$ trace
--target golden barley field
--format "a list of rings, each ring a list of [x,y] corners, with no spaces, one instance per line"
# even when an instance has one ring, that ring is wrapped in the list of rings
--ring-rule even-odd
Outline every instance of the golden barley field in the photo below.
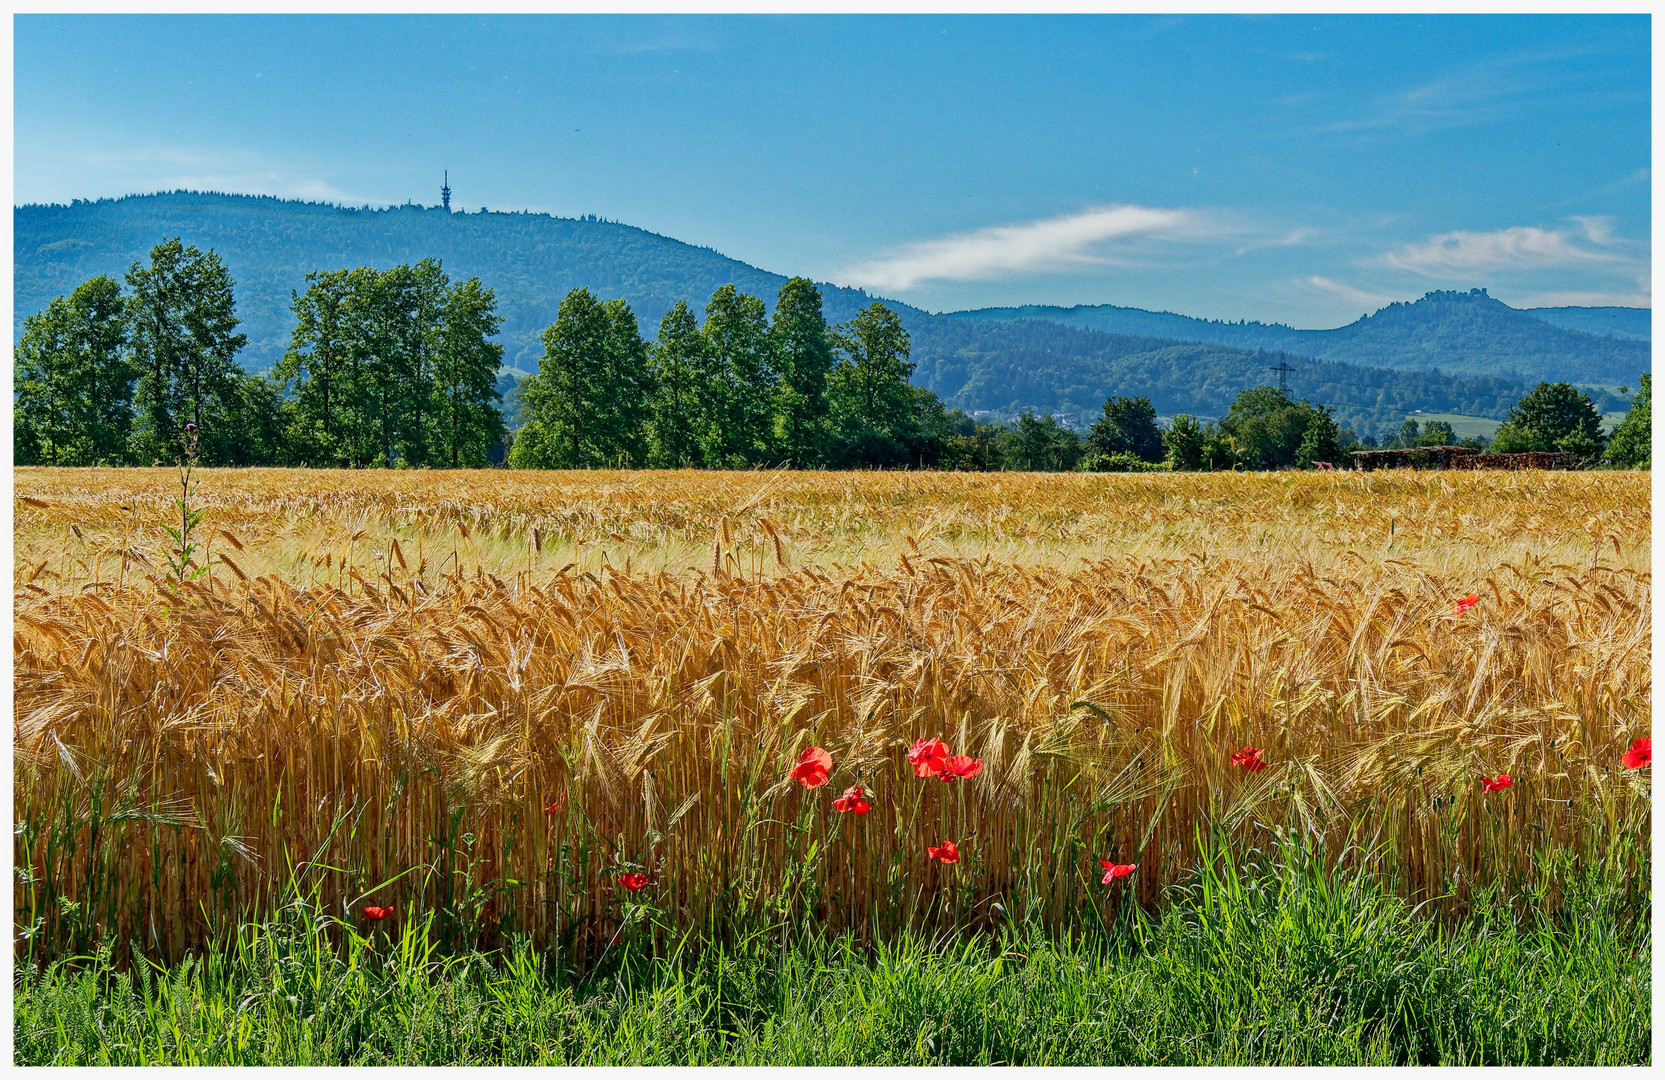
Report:
[[[299,888],[350,921],[365,905],[392,907],[398,918],[439,917],[486,942],[519,932],[581,952],[605,947],[633,905],[667,935],[717,936],[802,919],[870,935],[1032,918],[1070,925],[1126,903],[1155,903],[1211,840],[1246,849],[1295,834],[1322,841],[1333,858],[1367,859],[1408,895],[1449,907],[1496,881],[1553,893],[1568,872],[1598,862],[1646,876],[1649,768],[1625,769],[1623,751],[1650,732],[1650,505],[1647,473],[1436,473],[1127,475],[848,473],[199,471],[208,573],[177,586],[166,573],[179,479],[171,470],[16,470],[14,499],[15,909],[21,934],[64,948],[111,933],[171,956],[228,934]],[[952,784],[915,776],[905,753],[926,736],[983,761],[981,774]],[[812,744],[834,759],[828,783],[806,789],[788,774]],[[833,800],[861,784],[873,812],[840,814]],[[1099,859],[1138,866],[1125,878],[1102,884]],[[1269,765],[1253,773],[1231,761],[1246,745]],[[951,866],[926,854],[945,839],[963,855]],[[618,885],[626,872],[648,877],[638,894]]]

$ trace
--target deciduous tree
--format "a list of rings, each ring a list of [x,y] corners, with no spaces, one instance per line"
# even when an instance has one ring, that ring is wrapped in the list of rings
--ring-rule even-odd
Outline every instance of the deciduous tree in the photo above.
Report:
[[[707,450],[712,463],[743,466],[773,457],[773,412],[776,378],[770,362],[771,351],[765,305],[761,299],[740,292],[730,283],[716,290],[706,308],[702,331],[708,360],[725,392],[716,433],[719,443]]]
[[[1162,436],[1156,421],[1156,413],[1149,397],[1111,397],[1105,401],[1102,418],[1091,426],[1086,442],[1090,451],[1107,456],[1120,452],[1132,454],[1143,461],[1155,463],[1164,459]]]
[[[118,464],[127,461],[135,373],[129,360],[124,303],[118,282],[101,275],[78,286],[70,296],[54,298],[45,310],[28,317],[14,357],[14,460],[19,464],[87,465],[99,462]]]
[[[1631,468],[1651,469],[1651,374],[1645,373],[1640,376],[1639,388],[1624,419],[1616,428],[1607,448],[1607,457],[1616,464]]]
[[[843,355],[829,380],[832,411],[841,446],[836,456],[838,464],[887,466],[906,459],[901,437],[913,403],[908,381],[913,371],[908,334],[895,313],[876,301],[839,328],[836,341]]]
[[[133,357],[138,376],[135,402],[138,414],[135,444],[140,460],[175,458],[178,438],[187,422],[198,424],[202,460],[209,465],[225,461],[238,434],[222,421],[237,408],[239,393],[235,356],[248,340],[237,329],[233,280],[219,256],[212,250],[205,253],[174,238],[152,248],[149,266],[134,262],[125,279],[132,290],[128,304]]]
[[[433,366],[434,396],[430,414],[432,463],[453,468],[486,466],[492,448],[501,444],[504,433],[503,417],[496,403],[502,398],[495,385],[504,347],[490,340],[495,337],[504,319],[496,314],[495,295],[473,276],[449,290],[444,299]]]
[[[835,361],[832,335],[822,311],[822,298],[818,289],[807,278],[793,277],[779,291],[770,332],[777,375],[777,444],[782,454],[802,467],[816,462],[822,454],[826,430],[826,383]]]

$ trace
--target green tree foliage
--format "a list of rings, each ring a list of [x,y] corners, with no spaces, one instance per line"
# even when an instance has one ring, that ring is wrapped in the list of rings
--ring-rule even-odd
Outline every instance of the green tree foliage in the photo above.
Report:
[[[432,429],[429,441],[434,463],[454,468],[486,466],[492,450],[501,444],[505,431],[502,415],[495,403],[502,398],[495,385],[504,347],[488,339],[495,337],[503,320],[496,314],[495,295],[476,278],[470,278],[449,291],[444,300],[433,372],[434,401],[430,413]]]
[[[1240,464],[1251,469],[1305,468],[1316,461],[1334,461],[1342,455],[1342,434],[1329,409],[1306,401],[1292,402],[1283,392],[1265,385],[1243,390],[1219,424],[1219,431],[1204,440],[1204,458],[1211,468],[1231,468]]]
[[[442,312],[448,281],[438,262],[427,258],[414,265],[399,265],[381,274],[376,285],[373,332],[380,346],[371,355],[367,369],[376,403],[380,443],[388,464],[426,465],[429,461],[430,412],[435,390],[434,368],[443,324]]]
[[[1206,430],[1202,453],[1205,470],[1232,470],[1244,463],[1233,436],[1212,423]]]
[[[1447,421],[1431,420],[1424,425],[1420,434],[1415,437],[1414,446],[1434,446],[1457,445],[1457,439],[1453,428]]]
[[[70,296],[54,298],[45,310],[25,319],[23,335],[14,355],[14,459],[17,464],[84,465],[100,462],[117,465],[127,460],[134,372],[129,361],[124,303],[118,282],[100,275],[76,288]]]
[[[490,340],[500,324],[492,291],[473,278],[453,287],[436,260],[379,271],[370,267],[309,274],[307,292],[291,297],[296,324],[288,351],[274,372],[275,381],[293,395],[287,405],[283,458],[300,463],[354,467],[484,465],[503,432],[495,379],[502,349]]]
[[[1016,471],[1037,471],[1050,472],[1074,470],[1081,461],[1084,450],[1082,441],[1075,432],[1063,426],[1052,415],[1038,416],[1030,410],[1019,415],[1015,423],[1007,430],[1003,443],[1003,463],[1006,468]]]
[[[1607,448],[1607,457],[1615,464],[1630,468],[1651,469],[1651,374],[1645,373],[1639,377],[1640,387],[1625,418],[1616,428]]]
[[[885,466],[908,462],[912,412],[917,399],[908,383],[915,367],[910,361],[911,339],[895,313],[876,301],[838,329],[835,339],[842,356],[829,381],[830,404],[838,445],[832,455],[834,465]]]
[[[292,294],[292,310],[297,320],[289,348],[273,372],[276,379],[294,389],[288,432],[290,456],[299,463],[337,466],[362,464],[354,450],[366,441],[365,416],[356,395],[365,348],[358,340],[356,292],[375,271],[365,268],[358,271],[313,272],[307,275],[308,288],[304,294]]]
[[[1175,471],[1200,471],[1206,467],[1204,452],[1209,432],[1194,416],[1179,413],[1162,433],[1162,442],[1167,460]]]
[[[1311,467],[1316,460],[1334,464],[1342,457],[1341,432],[1328,409],[1309,405],[1303,401],[1300,407],[1306,412],[1306,422],[1296,454],[1295,465],[1302,468]]]
[[[1413,418],[1406,418],[1401,424],[1397,436],[1384,442],[1382,449],[1404,449],[1417,446],[1421,433],[1420,424]]]
[[[628,303],[622,299],[613,299],[604,304],[608,319],[606,384],[610,399],[601,414],[613,464],[624,467],[645,465],[648,458],[647,426],[654,387],[648,348],[640,334],[638,322]]]
[[[1164,450],[1162,436],[1157,424],[1155,410],[1148,397],[1114,397],[1105,401],[1102,419],[1092,425],[1087,440],[1089,450],[1105,456],[1121,453],[1131,454],[1142,461],[1154,463],[1163,460]]]
[[[742,467],[772,459],[774,451],[774,405],[776,378],[771,362],[771,343],[765,305],[761,299],[738,291],[731,283],[716,290],[707,306],[702,331],[713,383],[722,388],[716,444],[706,450],[711,463]]]
[[[240,434],[226,422],[241,405],[236,354],[248,340],[237,329],[232,279],[216,252],[183,246],[176,237],[153,247],[148,267],[135,262],[127,273],[130,338],[138,376],[135,403],[138,415],[133,445],[140,461],[172,459],[177,453],[178,439],[187,422],[198,424],[202,462],[216,465],[229,461]]]
[[[770,330],[775,368],[778,374],[775,441],[781,453],[788,459],[804,465],[820,459],[826,436],[826,384],[835,362],[833,339],[822,310],[822,295],[811,281],[796,276],[780,288]]]
[[[978,422],[958,408],[943,411],[942,438],[937,448],[937,468],[953,471],[997,471],[1001,466],[1000,426]]]
[[[934,390],[949,408],[1011,410],[1015,404],[1043,412],[1094,412],[1110,394],[1148,395],[1159,413],[1222,416],[1239,390],[1258,384],[1278,358],[1255,350],[1287,351],[1300,394],[1334,407],[1337,421],[1374,435],[1416,409],[1499,419],[1541,377],[1607,385],[1647,368],[1648,343],[1553,332],[1542,320],[1465,293],[1392,308],[1343,331],[1261,333],[1269,328],[1204,322],[1120,309],[1135,321],[1090,319],[1074,327],[1044,320],[1087,316],[1092,309],[1041,309],[940,316],[893,304],[911,336],[917,383]],[[100,271],[115,275],[147,251],[152,238],[175,235],[181,221],[191,222],[190,242],[215,250],[237,270],[239,329],[251,339],[239,357],[250,372],[274,365],[290,341],[289,293],[313,268],[341,266],[339,252],[375,252],[382,266],[435,256],[458,277],[476,275],[497,287],[506,363],[525,372],[536,368],[543,349],[540,338],[569,288],[582,285],[629,302],[642,321],[653,324],[680,299],[700,310],[716,285],[727,281],[756,296],[774,296],[787,280],[704,249],[619,224],[519,213],[450,213],[413,206],[355,209],[269,198],[178,192],[56,206],[15,208],[15,305],[20,319]],[[824,313],[831,324],[848,319],[872,298],[823,285]],[[1627,406],[1610,403],[1585,386],[1603,412]]]
[[[1512,408],[1506,421],[1500,425],[1493,439],[1492,450],[1501,453],[1540,451],[1562,451],[1583,459],[1593,458],[1600,453],[1605,442],[1600,427],[1600,417],[1591,399],[1566,382],[1540,384]]]
[[[721,381],[713,382],[705,340],[687,302],[678,302],[661,320],[657,341],[651,352],[652,372],[656,388],[652,403],[649,461],[656,468],[683,468],[707,464],[706,448],[721,443],[717,431],[724,391]]]
[[[292,463],[288,445],[282,384],[276,379],[239,373],[235,374],[236,396],[226,418],[227,427],[239,436],[224,447],[222,465],[255,466]]]
[[[523,407],[531,417],[517,436],[509,460],[516,467],[577,468],[641,465],[647,461],[646,423],[651,410],[652,374],[634,314],[623,300],[601,301],[586,289],[574,289],[562,303],[556,322],[544,332],[546,351],[538,373],[527,380],[522,391]]]
[[[1240,393],[1227,415],[1219,424],[1220,431],[1229,437],[1236,457],[1251,470],[1287,467],[1299,464],[1308,428],[1316,424],[1321,429],[1309,449],[1320,460],[1332,460],[1322,454],[1340,455],[1335,443],[1336,427],[1328,412],[1305,401],[1295,403],[1279,390],[1269,386],[1260,386]]]

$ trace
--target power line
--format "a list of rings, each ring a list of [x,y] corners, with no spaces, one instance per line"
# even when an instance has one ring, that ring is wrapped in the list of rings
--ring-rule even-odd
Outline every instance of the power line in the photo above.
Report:
[[[1279,388],[1281,393],[1287,394],[1287,374],[1298,369],[1288,366],[1286,358],[1280,358],[1280,364],[1269,368],[1269,370],[1277,371],[1280,377],[1279,384]]]

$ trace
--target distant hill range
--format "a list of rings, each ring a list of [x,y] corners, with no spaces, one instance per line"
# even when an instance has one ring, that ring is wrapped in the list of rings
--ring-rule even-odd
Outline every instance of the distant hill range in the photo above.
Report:
[[[1623,307],[1540,307],[1521,310],[1555,326],[1595,335],[1651,342],[1651,309]]]
[[[1414,409],[1498,418],[1540,377],[1594,384],[1632,383],[1650,365],[1647,342],[1567,328],[1582,312],[1630,309],[1546,309],[1554,318],[1516,311],[1480,294],[1442,294],[1389,308],[1340,331],[1303,331],[1259,324],[1226,324],[1124,308],[1018,308],[936,315],[887,299],[913,337],[916,378],[951,406],[1009,416],[1028,407],[1079,419],[1097,413],[1108,395],[1149,395],[1159,412],[1222,416],[1240,389],[1278,380],[1271,367],[1288,362],[1290,394],[1327,404],[1362,433],[1396,425]],[[615,222],[515,212],[447,213],[431,206],[356,209],[254,196],[180,192],[14,209],[14,342],[23,318],[97,273],[119,276],[169,236],[221,254],[237,284],[238,313],[251,342],[240,358],[248,370],[265,371],[283,354],[293,324],[288,305],[309,271],[440,259],[453,280],[476,275],[498,295],[506,364],[511,374],[535,371],[542,352],[540,336],[570,288],[628,300],[650,340],[663,314],[680,299],[701,310],[714,290],[727,282],[772,304],[785,277],[674,239]],[[822,285],[828,320],[843,321],[876,298],[860,290]],[[1632,334],[1647,322],[1633,318],[1620,328]],[[1622,408],[1624,402],[1609,394],[1599,407]],[[1466,361],[1457,341],[1476,343]]]
[[[1242,348],[1275,350],[1333,361],[1388,368],[1522,379],[1608,384],[1631,382],[1651,365],[1650,310],[1625,308],[1564,308],[1514,309],[1479,290],[1432,292],[1418,301],[1395,303],[1343,327],[1327,330],[1301,330],[1278,324],[1223,322],[1107,305],[1067,307],[1029,306],[953,312],[951,317],[983,321],[1043,320],[1084,329],[1197,341]]]

